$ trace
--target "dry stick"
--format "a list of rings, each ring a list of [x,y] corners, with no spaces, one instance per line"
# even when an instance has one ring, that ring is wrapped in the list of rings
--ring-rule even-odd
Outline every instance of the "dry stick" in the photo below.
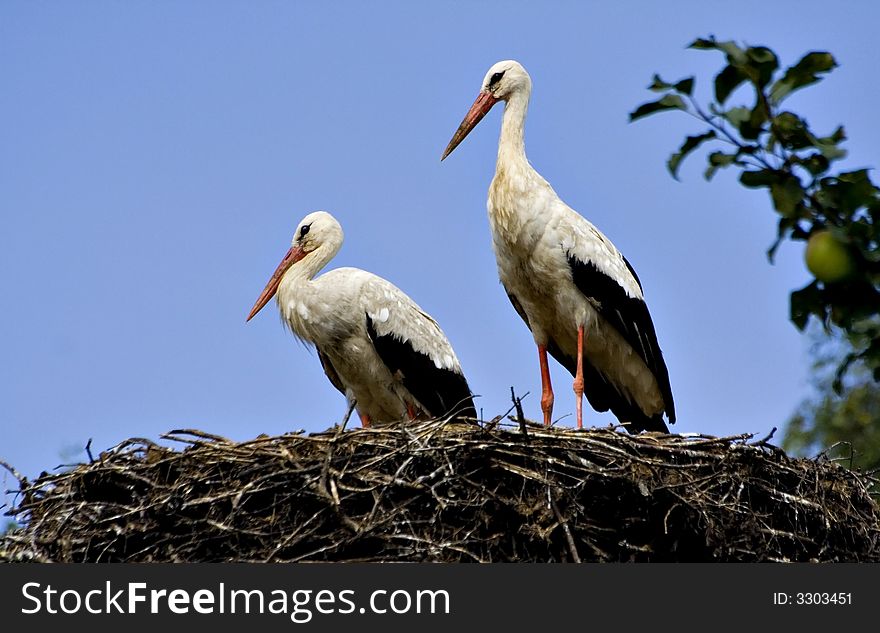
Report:
[[[548,499],[552,510],[557,520],[563,528],[563,530],[573,562],[578,563],[582,562],[580,558],[572,535],[567,521],[563,517],[555,501],[552,497],[549,486],[548,485],[547,490]]]
[[[28,485],[27,479],[16,470],[16,469],[6,462],[0,459],[0,465],[7,470],[17,479],[19,483],[22,488]]]
[[[326,451],[324,457],[321,474],[319,480],[319,485],[329,500],[334,501],[334,497],[331,493],[330,488],[328,484],[329,472],[333,449],[338,439],[344,430],[346,424],[351,413],[354,408],[354,402],[349,409],[348,414],[342,424],[338,426],[336,432],[330,442],[327,443]]]
[[[516,397],[513,386],[511,386],[511,396],[513,403],[514,408],[516,409],[517,417],[517,421],[520,427],[522,434],[527,437],[528,436],[525,419],[520,399]]]
[[[854,456],[854,449],[852,443],[847,441],[838,441],[826,449],[825,449],[819,453],[820,456],[823,455],[829,456],[832,451],[839,446],[844,445],[849,448],[849,456],[840,458],[842,460],[849,460],[849,468],[852,469],[853,462]],[[829,461],[835,461],[835,459],[829,457]]]
[[[195,429],[175,429],[160,436],[164,438],[180,441],[188,441],[182,438],[170,437],[168,436],[183,435],[189,435],[203,439],[230,444],[234,444],[230,440],[224,437]]]
[[[356,406],[356,400],[352,400],[348,408],[345,416],[340,426],[344,429],[348,422],[352,413]]]
[[[766,444],[774,435],[778,428],[774,426],[771,430],[768,435],[761,439],[757,441],[752,443],[753,445],[762,446]]]
[[[517,402],[515,398],[513,404],[504,414],[496,416],[487,424],[485,428],[487,431],[491,431],[495,429],[502,421],[506,419],[515,408],[517,408]],[[526,392],[523,397],[529,396],[529,392]],[[511,391],[513,394],[513,387],[511,387]],[[521,404],[520,409],[521,411]]]

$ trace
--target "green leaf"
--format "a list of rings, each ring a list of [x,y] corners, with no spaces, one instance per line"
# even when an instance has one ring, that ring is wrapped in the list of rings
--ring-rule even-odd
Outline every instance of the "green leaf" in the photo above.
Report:
[[[733,91],[745,81],[750,80],[760,89],[769,82],[778,66],[776,55],[767,47],[751,47],[744,51],[732,42],[718,43],[717,48],[727,53],[728,63],[714,79],[716,99],[720,104],[724,103]]]
[[[805,193],[799,181],[796,177],[793,176],[774,182],[770,185],[771,195],[776,210],[784,217],[794,217],[797,208],[803,201]]]
[[[876,192],[876,187],[871,181],[868,175],[868,169],[861,169],[848,172],[843,172],[838,175],[838,181],[858,185],[864,187],[865,196],[869,192]]]
[[[736,64],[744,64],[747,60],[746,52],[733,41],[716,42],[716,48],[726,53],[729,62]]]
[[[731,154],[727,154],[723,152],[717,151],[710,154],[708,157],[709,166],[704,173],[704,177],[707,181],[712,179],[716,171],[720,168],[724,168],[729,166],[737,161],[737,153]]]
[[[840,148],[835,145],[827,145],[817,140],[815,144],[825,158],[831,161],[842,159],[847,155],[847,150]]]
[[[680,96],[673,94],[667,94],[659,100],[643,104],[630,114],[630,122],[657,112],[673,109],[687,110],[686,105]]]
[[[774,52],[769,48],[762,46],[748,48],[746,52],[747,56],[753,63],[760,64],[778,64],[777,58]]]
[[[843,126],[838,126],[838,128],[833,132],[831,136],[820,139],[824,142],[835,143],[839,143],[847,139]]]
[[[820,153],[814,153],[804,157],[792,156],[792,160],[806,169],[813,176],[817,176],[827,171],[830,165],[829,160]]]
[[[839,207],[840,201],[840,194],[839,189],[836,184],[836,180],[832,177],[825,177],[820,180],[820,186],[814,195],[819,204],[823,208],[829,210],[835,210]]]
[[[799,330],[803,330],[805,327],[811,314],[816,314],[819,318],[823,318],[825,313],[823,296],[817,280],[813,282],[801,289],[791,293],[790,298],[790,318]]]
[[[744,122],[748,121],[751,115],[751,111],[748,107],[741,106],[735,107],[722,113],[722,117],[738,129]]]
[[[819,181],[819,188],[815,196],[830,217],[832,215],[851,226],[854,221],[854,215],[862,209],[870,209],[877,201],[880,191],[871,181],[867,170],[863,169],[823,178]]]
[[[866,210],[871,222],[874,227],[877,227],[877,231],[880,232],[880,196],[869,204],[868,203]],[[878,260],[880,260],[880,248],[878,248],[876,252],[878,256]],[[880,243],[880,237],[878,237],[877,242]]]
[[[778,171],[769,169],[761,169],[759,170],[743,171],[740,176],[740,181],[744,186],[752,188],[766,187],[783,179],[784,175]]]
[[[777,231],[777,237],[766,253],[770,264],[774,263],[774,259],[776,251],[783,240],[787,235],[797,229],[797,220],[790,218],[780,218]]]
[[[770,98],[772,103],[776,104],[780,102],[795,90],[815,83],[820,80],[819,74],[829,72],[838,65],[830,53],[813,51],[807,54],[794,65],[788,68],[782,78],[773,84],[770,91]]]
[[[717,49],[717,42],[713,36],[709,36],[708,38],[698,38],[688,45],[688,48],[696,49],[701,50],[708,50]]]
[[[673,84],[665,81],[657,74],[653,74],[652,82],[647,88],[656,92],[665,92],[670,90],[674,90],[680,94],[691,95],[695,79],[693,76],[682,79]]]
[[[847,140],[843,126],[839,126],[831,136],[818,138],[812,137],[813,144],[822,154],[830,162],[846,157],[847,151],[838,146],[842,141]]]
[[[778,66],[778,60],[774,52],[767,47],[760,46],[756,47],[751,47],[746,50],[746,57],[748,61],[744,64],[752,80],[759,88],[763,88],[771,79]]]
[[[667,162],[667,166],[674,179],[678,180],[678,169],[682,160],[702,143],[708,140],[716,138],[716,134],[712,129],[704,134],[692,136],[688,136],[678,152],[672,154]]]
[[[673,84],[663,81],[658,74],[654,74],[652,78],[652,83],[648,87],[648,89],[657,92],[661,92],[670,90],[673,88]]]
[[[708,38],[698,38],[691,43],[688,48],[703,50],[718,50],[725,53],[729,62],[735,64],[740,64],[745,63],[747,59],[745,51],[732,41],[719,42],[712,35]]]
[[[690,96],[692,92],[695,80],[693,76],[686,78],[681,80],[674,85],[674,89],[678,92]]]
[[[795,114],[786,111],[774,117],[771,123],[771,131],[780,144],[787,149],[795,150],[804,148],[813,145],[814,139],[808,130],[806,122]]]
[[[719,104],[723,104],[732,92],[742,83],[747,79],[746,74],[736,67],[732,65],[727,65],[715,78],[714,83],[716,99]]]
[[[758,98],[756,104],[750,112],[748,120],[741,123],[739,127],[739,132],[744,139],[751,140],[756,140],[764,130],[764,124],[768,121],[769,113],[763,99]]]
[[[802,129],[806,127],[806,125],[802,119],[795,114],[789,111],[785,111],[775,116],[773,122],[773,124],[781,130],[785,132]]]
[[[837,178],[841,193],[841,210],[850,215],[859,209],[875,202],[880,191],[869,178],[867,168],[854,171],[841,173]]]

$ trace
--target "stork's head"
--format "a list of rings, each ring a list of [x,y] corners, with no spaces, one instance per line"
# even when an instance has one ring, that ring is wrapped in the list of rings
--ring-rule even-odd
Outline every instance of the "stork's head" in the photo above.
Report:
[[[464,139],[467,135],[498,101],[507,101],[517,95],[529,96],[531,89],[531,80],[529,75],[521,64],[513,60],[504,60],[496,63],[489,69],[484,78],[479,95],[473,104],[442,155],[441,160],[445,159]]]
[[[481,92],[490,93],[496,100],[507,100],[516,92],[530,93],[531,89],[531,79],[523,66],[519,62],[512,60],[506,60],[495,63],[487,72],[482,83]]]
[[[290,248],[281,261],[254,305],[247,319],[247,322],[260,311],[275,294],[284,276],[289,270],[300,262],[309,268],[307,272],[309,277],[317,273],[338,251],[343,241],[344,236],[341,225],[332,215],[324,211],[312,212],[301,220],[294,234]]]
[[[334,256],[342,242],[344,235],[341,225],[331,214],[325,211],[316,211],[309,214],[302,219],[297,227],[292,240],[291,249],[298,250],[302,253],[298,260],[322,247],[332,247]]]

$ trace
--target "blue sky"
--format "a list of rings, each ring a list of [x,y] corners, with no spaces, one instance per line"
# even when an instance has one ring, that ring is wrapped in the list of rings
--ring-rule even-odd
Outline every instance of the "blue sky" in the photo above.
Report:
[[[484,206],[493,171],[501,107],[493,111],[442,165],[439,156],[472,101],[490,64],[517,58],[531,73],[534,87],[526,132],[528,157],[566,202],[605,231],[638,270],[668,364],[679,420],[673,430],[714,434],[765,433],[785,420],[808,391],[808,342],[788,321],[788,292],[808,282],[800,245],[784,245],[774,267],[764,257],[776,226],[765,192],[743,190],[728,172],[705,184],[702,157],[691,157],[675,183],[663,162],[698,122],[674,113],[629,125],[627,113],[652,96],[645,88],[655,71],[672,80],[696,72],[698,94],[706,97],[709,75],[722,67],[720,55],[684,49],[693,38],[708,35],[771,46],[790,64],[807,50],[830,50],[841,65],[824,83],[791,97],[790,104],[823,133],[842,121],[850,134],[848,168],[878,163],[876,32],[880,8],[871,3],[767,2],[30,2],[9,0],[0,4],[0,280],[6,298],[0,316],[0,457],[30,476],[83,455],[79,449],[91,438],[96,451],[133,436],[156,438],[165,430],[193,427],[237,439],[296,430],[321,431],[341,418],[346,405],[324,376],[317,359],[282,328],[274,302],[247,326],[246,314],[287,247],[298,220],[311,210],[328,209],[343,223],[347,240],[332,266],[360,266],[396,283],[440,322],[456,350],[486,418],[508,410],[510,386],[524,395],[527,415],[539,420],[539,373],[533,341],[498,285]],[[555,366],[556,414],[571,426],[574,407],[569,375]],[[607,425],[613,418],[587,411],[587,424]]]

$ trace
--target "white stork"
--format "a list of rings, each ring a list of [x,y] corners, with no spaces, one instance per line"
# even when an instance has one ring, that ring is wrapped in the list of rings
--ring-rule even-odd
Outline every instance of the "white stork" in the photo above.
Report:
[[[315,345],[321,363],[330,382],[345,395],[350,408],[356,408],[363,425],[446,415],[476,417],[472,396],[458,360],[449,342],[437,323],[408,296],[390,282],[371,273],[355,268],[339,268],[313,278],[337,254],[343,242],[343,231],[337,220],[327,212],[317,211],[306,216],[297,227],[291,247],[278,266],[247,317],[248,322],[276,294],[283,321],[299,339]]]
[[[548,352],[574,376],[573,386],[576,397],[577,426],[582,428],[582,397],[585,392],[590,403],[597,411],[611,410],[631,433],[643,430],[669,432],[663,420],[664,411],[670,423],[675,421],[674,405],[667,370],[637,275],[625,258],[599,230],[563,202],[548,183],[527,161],[524,144],[524,126],[531,89],[531,78],[519,62],[508,60],[495,63],[484,77],[480,93],[442,155],[444,160],[498,101],[505,101],[495,174],[488,191],[488,214],[500,279],[516,311],[531,330],[538,349],[542,383],[541,405],[545,424],[550,425],[554,400],[547,359]]]

